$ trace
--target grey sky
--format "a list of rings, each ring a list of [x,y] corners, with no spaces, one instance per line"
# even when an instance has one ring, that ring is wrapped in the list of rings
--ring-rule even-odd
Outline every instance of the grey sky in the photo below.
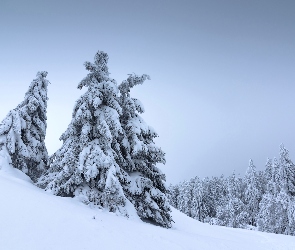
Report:
[[[0,0],[0,75],[1,97],[0,120],[23,99],[26,90],[38,70],[47,70],[50,83],[49,90],[47,144],[49,152],[53,153],[62,144],[57,140],[69,123],[74,102],[83,93],[75,87],[87,73],[83,66],[84,61],[91,60],[98,49],[109,53],[109,68],[112,75],[119,83],[126,78],[128,73],[149,74],[152,80],[135,88],[132,95],[142,101],[146,109],[145,120],[156,129],[160,136],[156,141],[167,154],[167,164],[160,168],[166,173],[168,182],[175,182],[197,176],[217,176],[221,174],[230,175],[234,169],[238,173],[244,174],[250,157],[259,169],[263,168],[267,157],[277,156],[280,143],[284,142],[295,162],[295,120],[293,112],[295,105],[295,1],[258,1],[220,0],[210,1],[66,1],[26,1]]]

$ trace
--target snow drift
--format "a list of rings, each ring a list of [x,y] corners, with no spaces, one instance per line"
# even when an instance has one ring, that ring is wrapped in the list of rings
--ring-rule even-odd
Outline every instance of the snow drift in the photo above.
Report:
[[[22,172],[9,166],[2,166],[0,173],[0,249],[7,250],[43,250],[86,249],[150,249],[193,249],[210,250],[214,249],[223,250],[227,249],[240,250],[246,249],[257,250],[281,249],[286,250],[295,250],[295,238],[292,236],[278,235],[240,229],[235,229],[205,224],[199,222],[173,209],[172,215],[175,222],[170,230],[140,220],[134,210],[129,219],[84,205],[76,199],[59,197],[49,194],[33,185],[29,178]]]

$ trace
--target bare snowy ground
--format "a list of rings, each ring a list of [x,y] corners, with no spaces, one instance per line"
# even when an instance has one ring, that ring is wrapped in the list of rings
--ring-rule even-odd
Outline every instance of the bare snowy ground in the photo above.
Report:
[[[173,218],[175,223],[172,229],[166,229],[140,221],[135,212],[129,219],[107,212],[90,208],[74,199],[53,196],[34,186],[24,174],[17,170],[5,167],[0,172],[0,250],[64,250],[117,249],[123,250],[140,249],[167,249],[172,250],[176,249],[225,250],[242,250],[246,249],[255,250],[295,250],[295,237],[222,227],[212,226],[198,222],[173,209]]]

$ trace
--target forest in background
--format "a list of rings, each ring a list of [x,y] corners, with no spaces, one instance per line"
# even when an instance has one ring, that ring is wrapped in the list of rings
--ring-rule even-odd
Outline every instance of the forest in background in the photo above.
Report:
[[[189,216],[199,221],[211,224],[236,228],[242,228],[278,234],[295,235],[295,166],[289,156],[289,153],[282,143],[280,147],[280,154],[279,158],[267,159],[264,171],[257,171],[251,159],[244,177],[239,176],[234,173],[228,177],[214,177],[201,179],[197,177],[182,182],[176,185],[170,185],[168,192],[169,199],[172,206]]]

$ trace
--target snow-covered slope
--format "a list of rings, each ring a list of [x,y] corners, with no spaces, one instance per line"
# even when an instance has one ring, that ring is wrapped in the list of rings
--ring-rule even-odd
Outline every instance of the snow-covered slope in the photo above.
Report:
[[[172,229],[166,229],[147,223],[141,222],[135,213],[129,219],[110,213],[90,208],[73,199],[53,196],[34,186],[24,174],[16,169],[6,167],[0,170],[0,249],[7,250],[61,250],[116,249],[125,250],[140,249],[183,249],[187,250],[191,249],[210,250],[216,249],[220,250],[227,249],[237,250],[250,249],[268,250],[272,249],[295,250],[295,237],[289,236],[270,234],[240,229],[235,229],[208,225],[196,221],[173,209],[173,215],[175,223]]]

